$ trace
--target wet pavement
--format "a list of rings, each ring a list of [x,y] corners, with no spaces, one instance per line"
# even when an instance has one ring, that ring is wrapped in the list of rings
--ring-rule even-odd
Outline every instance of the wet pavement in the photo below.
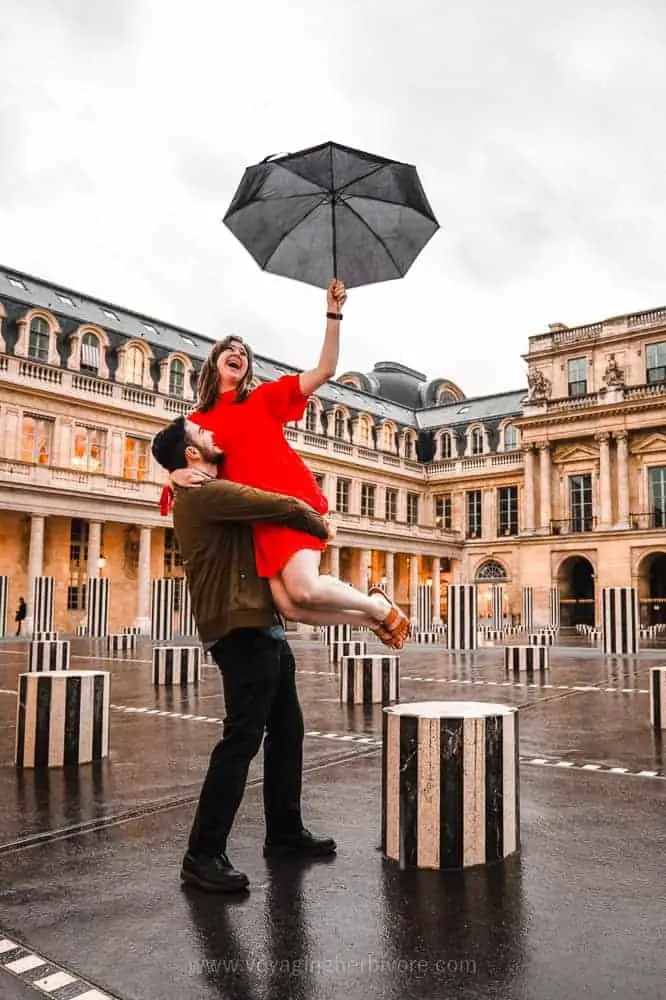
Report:
[[[112,671],[111,756],[100,764],[41,772],[15,771],[13,750],[16,678],[24,666],[28,647],[14,641],[0,646],[0,999],[39,996],[31,981],[43,982],[57,1000],[116,998],[123,1000],[203,1000],[210,998],[468,998],[497,997],[503,1000],[568,1000],[577,993],[590,998],[663,996],[666,811],[665,749],[648,721],[648,668],[666,661],[666,646],[654,643],[637,657],[608,659],[573,633],[552,649],[552,670],[532,681],[505,676],[500,646],[487,646],[468,656],[451,654],[437,647],[409,647],[401,656],[401,700],[473,700],[520,705],[521,854],[498,866],[459,873],[403,872],[384,862],[378,849],[380,833],[381,710],[340,706],[336,675],[319,643],[294,641],[306,727],[305,819],[314,830],[335,835],[340,853],[327,863],[269,863],[262,858],[263,824],[259,757],[230,841],[230,856],[251,877],[251,895],[235,902],[182,889],[177,874],[194,805],[224,709],[217,669],[208,667],[197,690],[155,691],[150,680],[150,645],[143,640],[133,658],[100,659],[89,641],[72,640],[73,668],[98,667]]]

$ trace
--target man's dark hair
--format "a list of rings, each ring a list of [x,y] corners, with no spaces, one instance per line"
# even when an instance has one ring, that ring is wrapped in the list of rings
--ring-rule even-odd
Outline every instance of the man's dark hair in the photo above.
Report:
[[[185,417],[179,416],[158,433],[152,441],[152,454],[160,466],[170,472],[188,466],[184,450],[191,444],[186,423]]]

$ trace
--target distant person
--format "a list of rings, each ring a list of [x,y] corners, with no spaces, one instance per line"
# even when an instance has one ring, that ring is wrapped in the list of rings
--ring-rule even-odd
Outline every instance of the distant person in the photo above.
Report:
[[[20,595],[15,617],[15,621],[17,624],[16,636],[20,636],[22,624],[27,615],[27,607],[24,598]]]

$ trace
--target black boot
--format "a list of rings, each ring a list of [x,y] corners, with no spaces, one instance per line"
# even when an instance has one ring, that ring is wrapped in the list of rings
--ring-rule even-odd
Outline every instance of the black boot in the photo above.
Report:
[[[264,857],[292,856],[305,858],[330,856],[336,852],[337,848],[336,842],[331,837],[317,837],[308,830],[304,828],[296,833],[274,836],[267,836],[263,850]]]
[[[243,892],[247,891],[249,887],[249,881],[245,873],[235,870],[225,853],[213,857],[201,855],[196,857],[188,852],[183,859],[181,871],[181,879],[185,882],[196,886],[204,891],[224,893]]]

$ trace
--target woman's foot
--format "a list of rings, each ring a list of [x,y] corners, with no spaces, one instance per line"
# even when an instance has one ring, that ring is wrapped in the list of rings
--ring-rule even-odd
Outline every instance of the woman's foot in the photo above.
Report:
[[[384,644],[399,649],[403,647],[409,631],[409,621],[407,617],[395,603],[391,600],[380,587],[370,587],[369,596],[375,598],[378,627],[373,630]]]

